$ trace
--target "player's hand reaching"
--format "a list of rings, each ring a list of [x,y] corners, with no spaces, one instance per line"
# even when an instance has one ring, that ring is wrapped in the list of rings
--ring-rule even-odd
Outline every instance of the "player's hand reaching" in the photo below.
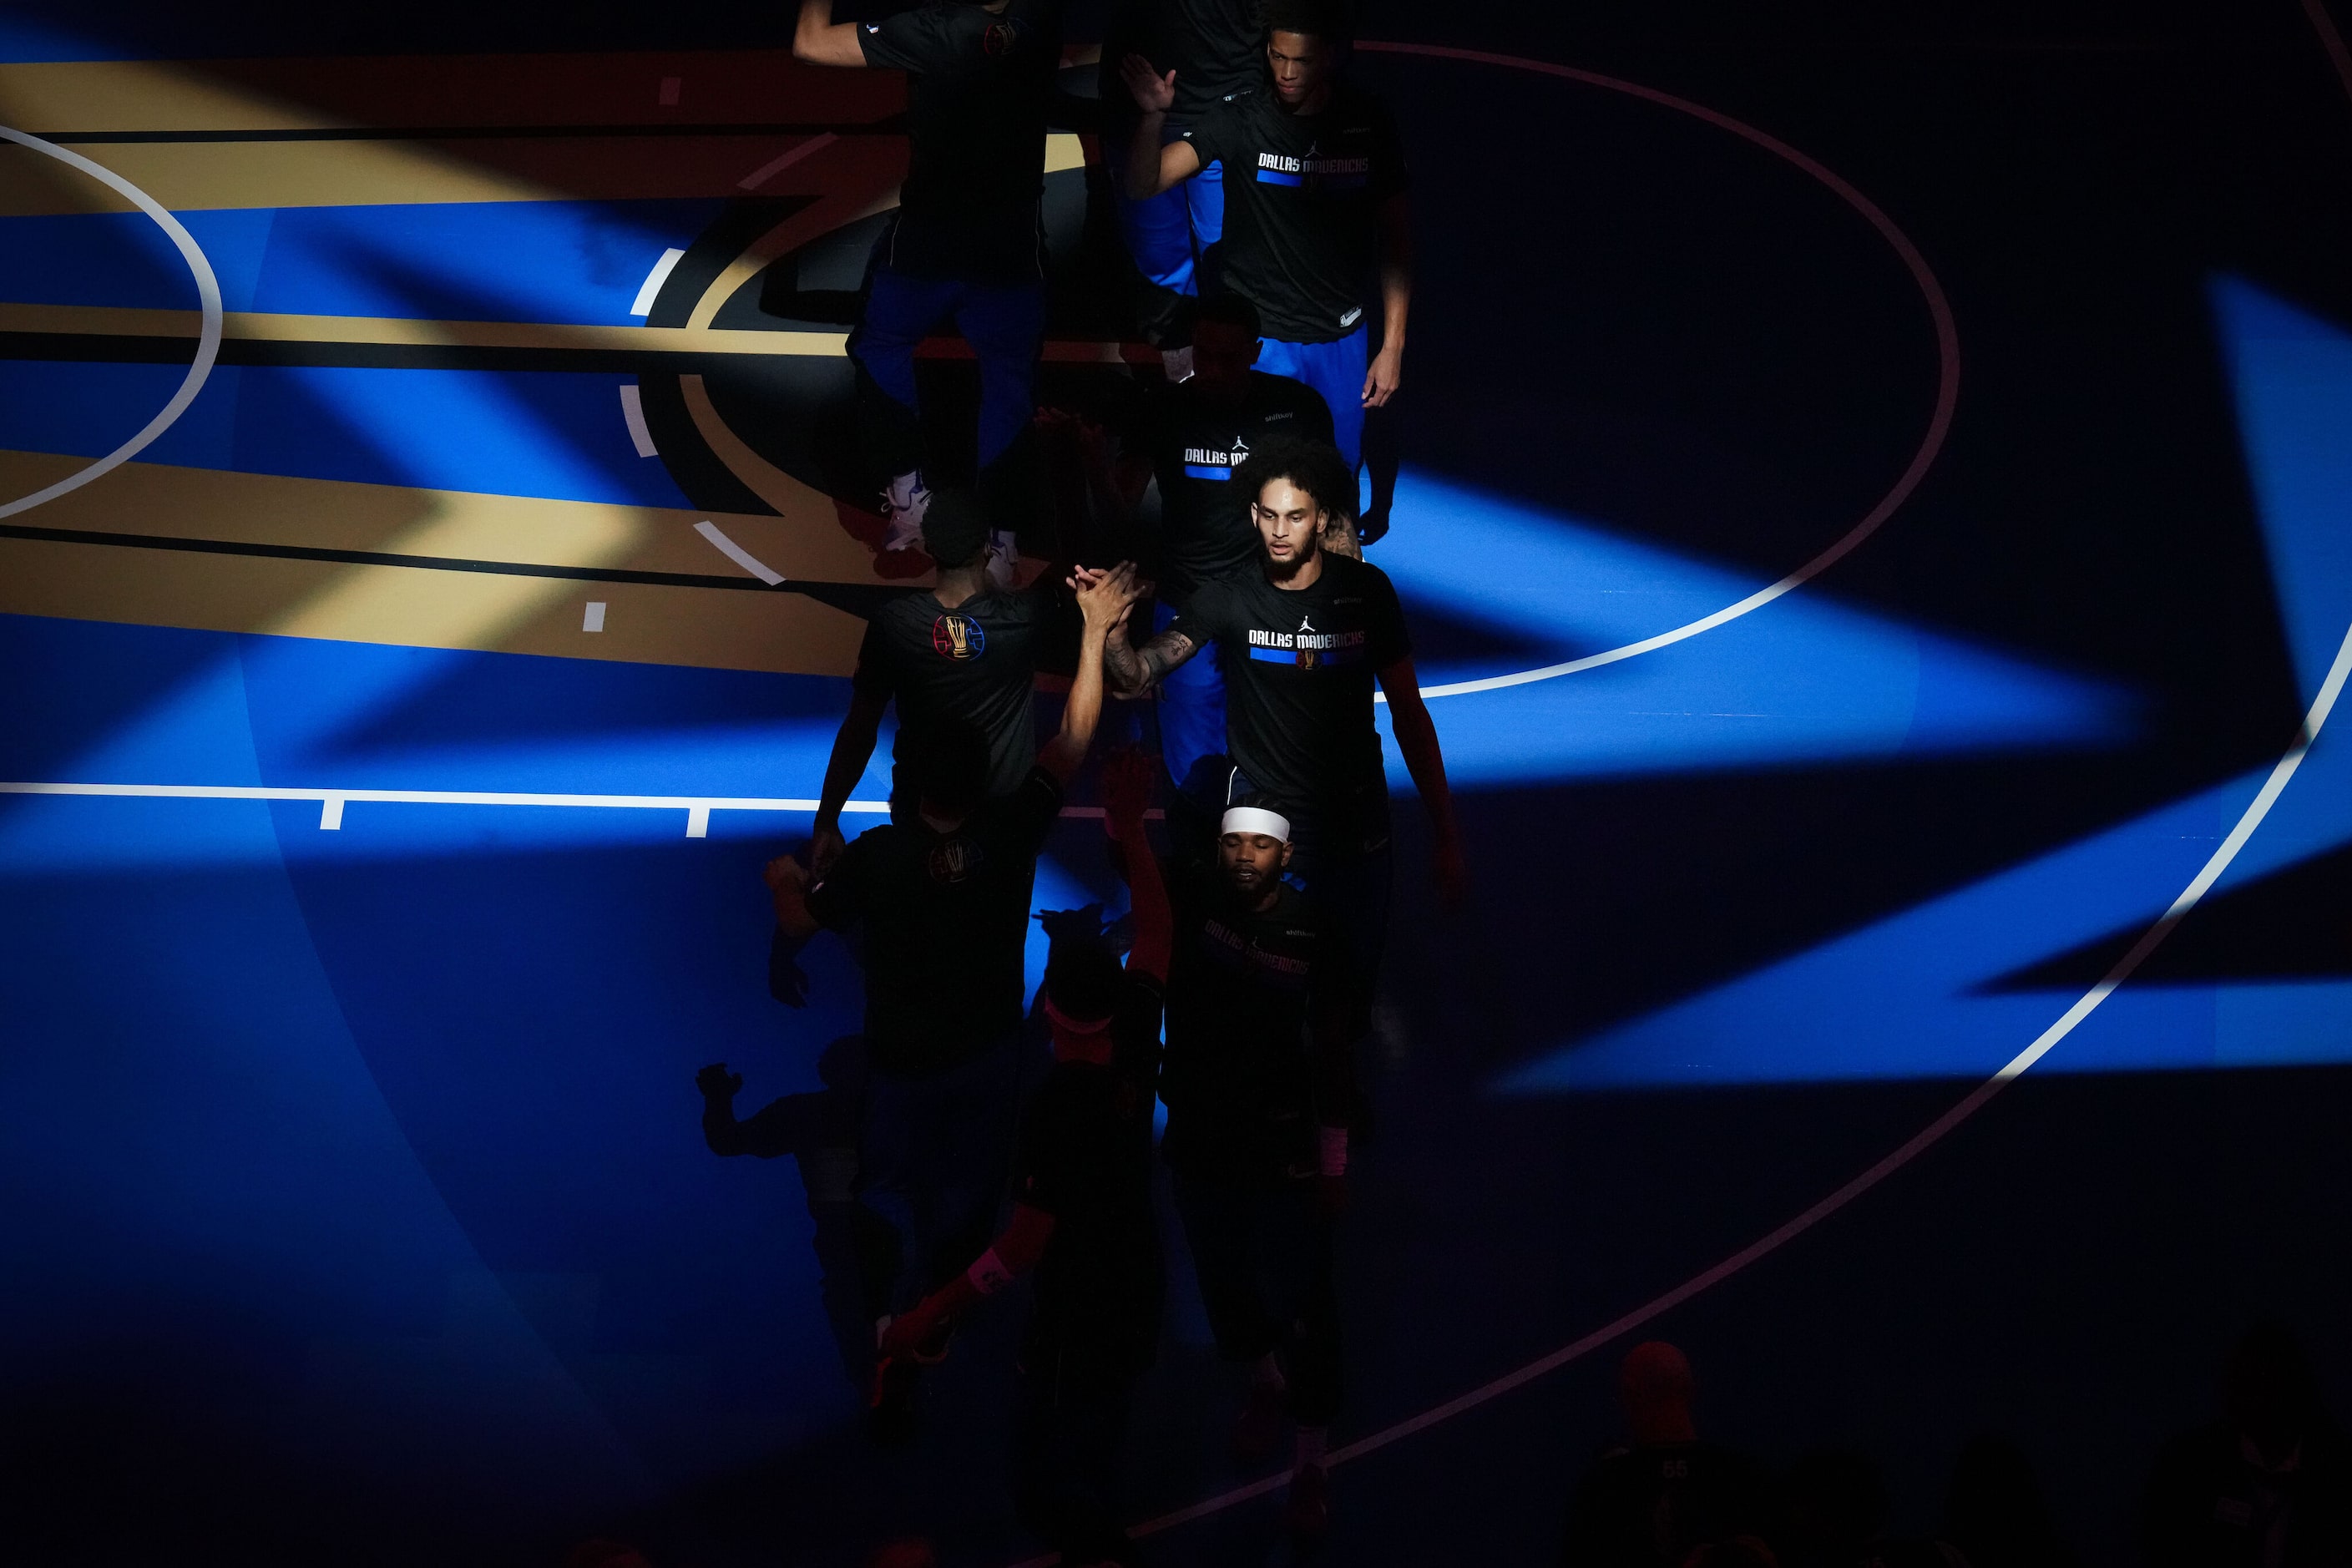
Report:
[[[1384,406],[1401,387],[1402,350],[1401,344],[1391,343],[1385,346],[1370,363],[1362,390],[1362,405],[1367,407]]]
[[[1176,74],[1172,69],[1163,76],[1156,70],[1150,61],[1139,54],[1128,54],[1120,63],[1120,74],[1138,105],[1146,113],[1166,114],[1173,106]]]
[[[762,879],[772,892],[787,887],[804,887],[809,879],[807,871],[797,856],[788,853],[773,858],[765,864],[762,870]]]
[[[1150,755],[1136,746],[1122,746],[1107,755],[1101,774],[1107,822],[1118,837],[1139,831],[1151,794],[1155,764]]]
[[[1131,606],[1142,596],[1145,588],[1132,562],[1123,562],[1105,571],[1076,567],[1070,582],[1088,627],[1112,628],[1121,624]]]
[[[722,1062],[705,1066],[697,1075],[696,1085],[708,1101],[730,1102],[744,1085],[742,1075],[730,1072],[726,1064]]]

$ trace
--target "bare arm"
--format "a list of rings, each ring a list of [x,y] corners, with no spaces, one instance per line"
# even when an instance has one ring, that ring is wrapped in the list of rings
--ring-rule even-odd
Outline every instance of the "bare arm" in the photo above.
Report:
[[[1365,406],[1383,406],[1401,386],[1401,370],[1410,308],[1412,279],[1412,254],[1408,198],[1401,194],[1382,203],[1378,213],[1381,250],[1380,270],[1383,313],[1383,338],[1381,351],[1369,368],[1362,396]]]
[[[1128,55],[1121,62],[1121,74],[1141,112],[1129,153],[1127,174],[1129,199],[1145,200],[1157,195],[1197,174],[1202,166],[1198,152],[1190,142],[1180,140],[1162,145],[1166,114],[1173,102],[1175,72],[1161,76],[1139,55]]]
[[[855,24],[833,22],[833,0],[802,0],[792,48],[795,58],[806,63],[843,68],[865,68],[866,62]]]
[[[845,847],[838,822],[850,793],[864,775],[877,741],[880,723],[889,697],[854,687],[852,704],[838,731],[824,780],[819,808],[815,816],[812,848],[813,868],[822,874]]]
[[[1103,770],[1106,824],[1129,882],[1134,920],[1133,942],[1125,966],[1130,973],[1146,975],[1163,986],[1170,970],[1173,942],[1172,913],[1160,863],[1145,833],[1145,815],[1157,766],[1139,747],[1112,752]]]
[[[1197,654],[1199,644],[1175,626],[1158,635],[1139,648],[1130,646],[1123,623],[1110,633],[1105,647],[1105,661],[1112,691],[1122,698],[1135,698],[1149,691],[1169,672]]]
[[[1408,657],[1378,671],[1378,678],[1389,702],[1395,739],[1430,819],[1434,835],[1434,868],[1440,892],[1449,904],[1458,903],[1466,892],[1466,868],[1437,731],[1422,696],[1412,660]]]
[[[1083,763],[1099,720],[1104,692],[1106,640],[1112,626],[1122,621],[1139,593],[1132,564],[1124,563],[1106,574],[1082,574],[1076,581],[1076,595],[1086,626],[1076,668],[1066,702],[1060,731],[1041,752],[1037,763],[1066,786]]]

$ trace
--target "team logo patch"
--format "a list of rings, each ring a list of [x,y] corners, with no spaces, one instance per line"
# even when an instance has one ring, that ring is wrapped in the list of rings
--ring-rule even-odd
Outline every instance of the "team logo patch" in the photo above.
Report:
[[[927,869],[934,882],[951,884],[963,882],[977,872],[984,858],[980,846],[972,840],[959,836],[946,839],[932,849],[929,857]]]
[[[1007,58],[1019,48],[1022,37],[1022,26],[1016,20],[1003,19],[991,23],[982,36],[983,51],[992,58]]]
[[[932,634],[933,647],[943,657],[956,660],[967,660],[982,657],[986,647],[986,635],[981,624],[971,617],[956,614],[946,614],[935,619]]]

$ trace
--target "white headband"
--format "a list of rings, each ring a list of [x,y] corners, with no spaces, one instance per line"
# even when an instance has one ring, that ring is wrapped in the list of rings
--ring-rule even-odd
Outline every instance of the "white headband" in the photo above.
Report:
[[[1224,812],[1221,825],[1221,835],[1244,834],[1263,834],[1286,843],[1289,842],[1291,828],[1289,822],[1277,813],[1258,807],[1234,806]]]

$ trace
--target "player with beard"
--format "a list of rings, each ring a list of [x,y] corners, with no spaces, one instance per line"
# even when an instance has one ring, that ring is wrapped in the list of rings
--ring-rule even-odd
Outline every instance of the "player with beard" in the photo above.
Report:
[[[1204,297],[1191,314],[1194,374],[1189,381],[1166,385],[1146,401],[1109,484],[1130,509],[1140,501],[1145,483],[1156,480],[1160,496],[1154,630],[1168,626],[1202,584],[1254,563],[1260,547],[1247,497],[1233,480],[1251,453],[1283,437],[1328,443],[1331,431],[1328,409],[1319,395],[1298,381],[1258,371],[1260,317],[1250,300],[1227,291]],[[1171,780],[1184,788],[1195,766],[1224,751],[1225,692],[1214,660],[1195,660],[1171,671],[1157,689],[1161,754]],[[1349,535],[1343,526],[1326,542],[1336,544]]]
[[[1010,585],[1016,555],[1012,531],[1028,499],[1018,495],[1016,447],[1034,416],[1034,379],[1045,311],[1041,215],[1047,118],[1059,63],[1062,0],[930,0],[872,24],[835,23],[833,0],[802,0],[793,42],[795,58],[825,66],[902,69],[908,73],[910,162],[897,217],[877,247],[848,352],[857,368],[867,462],[887,479],[883,494],[885,567],[916,549],[929,496],[921,473],[915,353],[923,338],[950,319],[971,347],[980,365],[979,485],[996,515],[988,566],[999,586]]]
[[[931,731],[907,762],[915,797],[911,818],[867,829],[814,882],[796,858],[780,856],[766,868],[779,926],[789,941],[806,940],[821,928],[861,935],[870,1074],[860,1140],[858,1199],[891,1226],[900,1249],[880,1309],[900,1312],[970,1266],[983,1249],[1003,1188],[1019,1088],[1023,1081],[1024,959],[1034,861],[1094,736],[1103,699],[1103,651],[1109,625],[1124,616],[1137,595],[1131,569],[1123,565],[1077,584],[1086,635],[1059,731],[1015,793],[995,800],[986,797],[987,745],[976,732],[947,725]],[[900,1363],[898,1381],[877,1391],[877,1436],[903,1436],[912,1410],[911,1363]]]
[[[1259,795],[1294,826],[1292,869],[1346,953],[1363,1009],[1355,1027],[1368,1027],[1370,994],[1382,956],[1392,875],[1389,798],[1373,707],[1375,684],[1388,700],[1397,742],[1430,820],[1436,886],[1450,905],[1466,892],[1466,871],[1436,730],[1420,693],[1408,635],[1393,586],[1379,568],[1325,550],[1322,537],[1354,486],[1349,471],[1330,447],[1277,440],[1254,453],[1233,481],[1250,500],[1261,547],[1255,563],[1198,586],[1181,616],[1139,648],[1121,626],[1111,632],[1105,650],[1111,689],[1123,696],[1150,690],[1211,644],[1227,690],[1226,752],[1232,764],[1208,797],[1188,803],[1194,816],[1213,824],[1227,804]]]
[[[1152,764],[1141,752],[1115,753],[1103,772],[1107,826],[1132,878],[1135,941],[1123,968],[1093,931],[1056,930],[1039,1001],[1051,1027],[1055,1063],[1024,1114],[1013,1165],[1012,1221],[980,1260],[889,1326],[880,1347],[887,1357],[911,1356],[948,1324],[1034,1267],[1034,1303],[1021,1354],[1013,1453],[1016,1505],[1024,1524],[1057,1549],[1067,1565],[1125,1563],[1129,1557],[1116,1511],[1118,1461],[1136,1381],[1156,1360],[1164,1279],[1151,1195],[1152,1122],[1164,984],[1170,969],[1171,918],[1167,897],[1143,829]]]
[[[1247,1399],[1233,1431],[1236,1457],[1251,1463],[1271,1449],[1286,1408],[1297,1426],[1288,1522],[1300,1534],[1318,1534],[1328,1521],[1328,1429],[1341,1400],[1339,1319],[1334,1261],[1335,1220],[1342,1204],[1355,1092],[1348,1018],[1350,993],[1344,950],[1330,942],[1303,894],[1282,879],[1293,858],[1290,824],[1276,811],[1240,805],[1223,814],[1213,869],[1179,865],[1161,1096],[1169,1113],[1162,1146],[1205,1306],[1223,1359],[1247,1373]]]
[[[1184,134],[1166,141],[1164,129],[1179,98],[1179,76],[1136,54],[1124,58],[1120,71],[1141,114],[1125,173],[1129,199],[1145,202],[1220,163],[1226,172],[1220,283],[1253,300],[1265,314],[1267,337],[1260,369],[1301,380],[1323,394],[1332,413],[1339,447],[1352,476],[1360,458],[1364,410],[1386,405],[1399,389],[1412,287],[1406,167],[1393,120],[1381,102],[1339,79],[1345,32],[1329,0],[1269,0],[1264,85],[1214,103]],[[1362,280],[1378,270],[1383,330],[1377,355],[1371,353]]]

